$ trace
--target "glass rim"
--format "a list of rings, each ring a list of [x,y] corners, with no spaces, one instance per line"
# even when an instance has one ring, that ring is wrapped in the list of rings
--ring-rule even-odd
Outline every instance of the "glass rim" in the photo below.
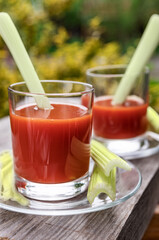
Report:
[[[108,77],[110,78],[115,76],[116,77],[121,77],[125,74],[124,73],[116,74],[98,73],[93,73],[93,71],[102,70],[106,69],[104,70],[112,69],[110,70],[117,69],[126,69],[128,65],[126,64],[115,64],[113,65],[106,65],[98,66],[91,68],[87,69],[86,74],[86,76],[93,77]],[[149,74],[149,67],[147,66],[144,67],[145,70],[145,74]]]
[[[94,88],[93,85],[88,83],[75,81],[67,80],[40,80],[41,83],[61,83],[59,84],[66,83],[66,84],[68,83],[80,85],[90,88],[83,91],[74,92],[68,93],[70,92],[62,93],[32,93],[28,91],[29,92],[16,90],[12,87],[16,86],[20,86],[25,85],[27,86],[26,82],[19,82],[11,84],[8,88],[8,92],[9,91],[16,94],[20,95],[31,96],[50,96],[65,97],[74,96],[78,96],[90,93],[92,92],[92,93],[94,92]]]

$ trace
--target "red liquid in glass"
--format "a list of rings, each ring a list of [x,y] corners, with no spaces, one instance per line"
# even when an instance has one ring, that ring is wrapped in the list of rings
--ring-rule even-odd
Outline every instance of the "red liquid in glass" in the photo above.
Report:
[[[10,111],[11,126],[12,132],[12,139],[14,158],[15,173],[20,176],[30,181],[40,183],[62,183],[74,180],[84,175],[88,170],[90,153],[87,145],[90,141],[92,116],[87,113],[87,109],[84,107],[78,107],[74,105],[54,104],[54,109],[51,110],[49,116],[46,115],[44,110],[36,110],[34,105],[17,109],[14,114]],[[87,150],[85,149],[85,145],[87,146]]]
[[[142,134],[146,131],[147,127],[147,124],[146,113],[148,105],[144,103],[143,103],[142,99],[141,99],[137,97],[129,97],[122,105],[114,106],[112,104],[112,97],[101,97],[97,98],[94,104],[93,111],[93,122],[94,132],[96,136],[105,138],[110,139],[119,139],[132,138],[138,136]]]

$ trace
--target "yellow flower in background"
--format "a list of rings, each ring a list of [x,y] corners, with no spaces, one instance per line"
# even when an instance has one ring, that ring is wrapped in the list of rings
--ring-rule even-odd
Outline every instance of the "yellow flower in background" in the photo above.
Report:
[[[101,19],[97,16],[96,16],[90,20],[89,24],[90,28],[95,30],[99,27],[101,23]]]
[[[64,12],[68,9],[74,0],[44,0],[43,3],[45,9],[46,9],[50,16],[56,17],[54,16],[58,17]]]
[[[62,45],[68,40],[69,36],[65,28],[64,27],[60,27],[58,28],[58,32],[54,37],[53,35],[53,39],[52,37],[53,41],[57,46],[61,46]]]
[[[102,33],[104,30],[102,26],[101,27],[102,19],[98,16],[94,16],[96,17],[91,18],[89,22],[88,31],[89,31],[91,36],[96,38],[100,38]]]

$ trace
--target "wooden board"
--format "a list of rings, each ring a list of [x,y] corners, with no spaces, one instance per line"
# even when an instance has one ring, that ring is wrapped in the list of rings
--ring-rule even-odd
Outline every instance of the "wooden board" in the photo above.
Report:
[[[141,239],[144,240],[158,240],[159,238],[159,203],[155,209],[155,211],[152,219],[145,233],[143,238]]]
[[[81,240],[89,239],[93,240],[102,239],[107,239],[111,240],[120,239],[137,240],[142,238],[147,228],[159,199],[159,189],[158,185],[159,179],[159,156],[157,155],[146,158],[133,161],[141,172],[143,178],[140,190],[131,198],[125,202],[113,208],[94,213],[72,216],[60,216],[52,217],[28,215],[6,211],[7,210],[0,209],[0,237],[6,237],[12,240],[55,240],[64,240],[69,239],[74,240],[78,239]],[[0,120],[0,151],[11,147],[9,124],[9,117]]]

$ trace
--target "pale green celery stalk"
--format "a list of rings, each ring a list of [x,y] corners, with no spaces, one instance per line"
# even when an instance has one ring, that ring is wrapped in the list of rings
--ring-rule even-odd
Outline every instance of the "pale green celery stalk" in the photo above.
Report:
[[[26,51],[18,32],[15,26],[10,17],[7,13],[1,12],[0,15],[0,34],[8,47],[23,77],[30,92],[39,94],[34,96],[34,97],[39,108],[45,108],[50,110],[51,106],[47,97],[43,95],[40,95],[41,94],[45,94],[45,93],[37,75],[29,57]]]
[[[159,115],[153,108],[149,106],[147,110],[147,118],[151,126],[153,127],[154,131],[159,132]]]
[[[131,168],[129,164],[121,158],[107,149],[103,144],[95,140],[92,140],[91,143],[91,156],[96,163],[103,171],[106,176],[110,176],[109,175],[111,171],[114,167],[118,167],[127,170],[131,170]]]
[[[0,155],[0,198],[4,200],[5,201],[10,199],[17,202],[22,205],[27,206],[29,203],[29,201],[19,193],[17,191],[15,187],[14,180],[14,173],[13,169],[12,154],[11,156],[10,152],[5,152]]]
[[[13,192],[13,197],[10,199],[17,202],[21,205],[26,206],[30,205],[29,204],[29,200],[22,195],[18,192],[17,191],[15,188],[15,186]]]
[[[137,78],[142,71],[145,65],[148,61],[149,60],[158,44],[159,40],[159,15],[155,14],[153,15],[152,15],[148,23],[139,43],[135,52],[130,62],[122,79],[120,83],[114,96],[113,102],[114,106],[116,104],[121,104],[123,103],[133,87]]]
[[[3,166],[3,168],[11,162],[12,162],[12,157],[10,153],[11,152],[5,152],[1,154],[0,157],[0,163],[1,169]]]
[[[88,188],[87,197],[87,198],[90,204],[92,204],[95,198],[96,197],[101,193],[105,193],[109,196],[112,201],[114,201],[116,196],[116,168],[112,169],[109,176],[106,176],[102,170],[96,165],[95,165],[90,181]]]
[[[4,177],[8,174],[9,174],[12,169],[13,169],[13,165],[11,161],[9,162],[4,166],[3,166],[1,170],[2,176],[4,176]]]
[[[10,176],[13,169],[12,168],[12,164],[11,162],[9,163],[4,167],[1,170],[1,186],[2,184],[1,189],[1,196],[5,201],[10,199],[11,198],[13,193],[12,191],[10,181],[11,183],[10,178]]]
[[[1,180],[2,180],[1,195],[0,197],[5,201],[10,199],[17,202],[22,205],[27,206],[29,203],[28,199],[27,199],[19,193],[17,191],[14,184],[14,175],[12,166],[13,165],[7,164],[11,166],[7,166],[4,168],[6,168],[4,172],[4,169],[2,170],[1,175],[2,175]]]

